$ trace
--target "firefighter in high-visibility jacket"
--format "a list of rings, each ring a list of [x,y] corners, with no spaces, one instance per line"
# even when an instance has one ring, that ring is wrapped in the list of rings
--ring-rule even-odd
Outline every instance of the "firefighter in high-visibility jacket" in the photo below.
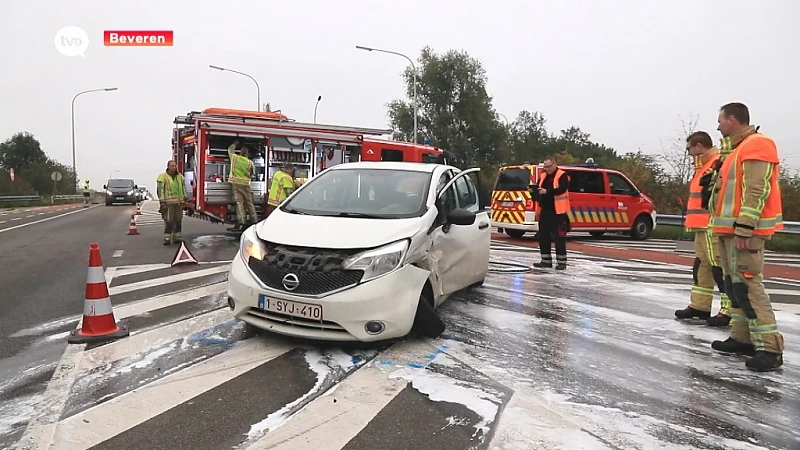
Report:
[[[285,163],[280,170],[275,173],[272,178],[268,195],[266,215],[268,215],[284,201],[295,189],[304,183],[294,177],[294,166],[290,163]]]
[[[242,231],[250,225],[255,224],[258,219],[254,204],[252,191],[250,186],[250,182],[255,168],[253,163],[249,158],[249,152],[248,147],[243,145],[241,148],[241,154],[236,154],[236,147],[240,144],[236,140],[227,148],[228,152],[230,164],[230,169],[228,177],[228,181],[232,188],[236,205],[236,216],[237,224],[228,231]],[[250,218],[246,220],[246,214]]]
[[[721,164],[713,193],[711,227],[714,234],[720,236],[720,251],[727,293],[732,301],[730,335],[725,341],[713,341],[711,347],[720,352],[752,355],[745,364],[748,369],[759,371],[775,370],[783,364],[784,339],[778,329],[771,302],[763,284],[764,250],[766,241],[783,228],[781,196],[778,180],[780,160],[775,142],[750,125],[749,109],[741,103],[731,103],[720,108],[718,129],[725,138],[729,138],[732,151]]]
[[[537,202],[535,214],[539,225],[538,234],[541,261],[532,265],[538,268],[553,268],[551,245],[555,242],[556,260],[556,270],[565,270],[567,265],[566,235],[569,229],[569,214],[570,209],[568,188],[569,184],[569,178],[566,172],[559,168],[554,157],[548,157],[543,162],[544,171],[540,175],[537,185],[531,188],[531,195]]]
[[[90,193],[90,182],[89,180],[85,180],[83,186],[84,208],[88,208],[91,194]]]
[[[715,168],[720,156],[719,149],[715,147],[709,134],[703,131],[699,131],[687,136],[687,152],[695,159],[695,172],[689,186],[689,196],[685,218],[686,230],[694,233],[695,258],[693,268],[693,283],[690,296],[690,304],[687,308],[675,311],[676,319],[702,319],[710,326],[720,327],[728,326],[730,319],[730,301],[726,293],[722,268],[719,262],[719,238],[714,236],[708,229],[710,217],[708,209],[708,200],[713,177],[716,173]],[[721,303],[719,313],[712,318],[711,314],[715,284],[720,293]]]
[[[182,242],[182,231],[183,203],[188,200],[185,185],[185,179],[183,175],[178,172],[176,161],[172,160],[168,162],[166,171],[160,174],[157,178],[157,194],[159,199],[160,205],[159,211],[165,224],[163,238],[163,245],[177,244]]]

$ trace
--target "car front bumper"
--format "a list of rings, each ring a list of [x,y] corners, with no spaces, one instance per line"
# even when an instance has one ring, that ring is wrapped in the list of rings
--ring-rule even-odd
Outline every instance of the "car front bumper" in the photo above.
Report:
[[[280,334],[316,340],[337,341],[379,341],[403,337],[409,333],[413,325],[420,296],[429,272],[409,264],[387,275],[321,298],[304,297],[265,288],[245,264],[238,253],[232,262],[228,280],[228,297],[234,301],[233,316],[255,327]],[[272,300],[284,300],[322,307],[322,321],[274,313],[259,308],[259,298],[262,294]],[[369,321],[383,322],[384,328],[379,334],[367,333],[366,326]]]

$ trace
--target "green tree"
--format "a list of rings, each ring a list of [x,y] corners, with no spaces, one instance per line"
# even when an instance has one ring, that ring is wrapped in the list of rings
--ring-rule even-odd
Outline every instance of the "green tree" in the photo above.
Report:
[[[505,127],[498,121],[498,117],[492,106],[492,99],[486,91],[487,75],[480,62],[463,51],[451,50],[439,56],[430,47],[424,47],[418,62],[418,76],[415,81],[413,69],[409,67],[404,73],[407,96],[413,100],[413,86],[417,82],[418,108],[418,142],[428,136],[430,143],[452,152],[464,167],[497,165],[502,162],[503,156],[500,150],[506,137]],[[413,141],[413,106],[410,101],[394,100],[388,104],[390,124],[394,138],[406,141]]]
[[[11,168],[16,171],[27,168],[32,164],[46,162],[47,158],[46,154],[41,148],[40,143],[29,132],[18,132],[4,142],[0,144],[0,167],[7,169]]]
[[[540,161],[547,156],[551,150],[550,146],[551,138],[546,127],[546,120],[541,113],[524,110],[519,113],[516,119],[511,125],[508,138],[510,145],[509,164],[516,163],[521,163],[526,161],[533,163]]]
[[[40,143],[32,134],[25,132],[19,132],[0,144],[0,168],[2,172],[0,176],[0,195],[17,195],[36,194],[45,196],[51,194],[53,190],[53,182],[50,177],[53,171],[60,171],[63,179],[57,185],[59,194],[72,194],[76,193],[76,188],[70,180],[74,179],[72,169],[48,157],[41,147]],[[14,169],[15,179],[11,182],[8,172],[9,167]]]

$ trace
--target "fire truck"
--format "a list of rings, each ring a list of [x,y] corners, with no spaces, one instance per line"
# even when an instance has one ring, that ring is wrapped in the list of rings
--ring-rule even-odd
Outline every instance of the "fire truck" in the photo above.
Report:
[[[398,161],[452,164],[452,154],[434,146],[389,140],[381,137],[389,134],[392,130],[297,122],[279,112],[265,112],[218,108],[209,108],[175,117],[172,142],[172,155],[185,179],[187,193],[191,200],[184,208],[189,214],[216,223],[236,223],[236,206],[232,187],[227,181],[230,165],[227,147],[237,140],[250,149],[250,158],[256,167],[250,182],[258,218],[263,220],[271,178],[287,162],[291,162],[295,169],[295,178],[310,179],[325,169],[338,164],[361,161]]]

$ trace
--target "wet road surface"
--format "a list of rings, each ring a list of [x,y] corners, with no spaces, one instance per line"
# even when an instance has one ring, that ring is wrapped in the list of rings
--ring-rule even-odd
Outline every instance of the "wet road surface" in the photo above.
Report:
[[[633,262],[571,254],[567,273],[525,268],[538,259],[535,250],[494,242],[491,273],[482,287],[456,294],[439,309],[449,328],[440,339],[409,338],[391,345],[326,347],[246,330],[239,321],[232,320],[225,303],[225,263],[213,263],[235,253],[235,244],[221,234],[195,237],[192,249],[212,264],[167,269],[142,256],[121,264],[105,259],[116,318],[129,322],[131,337],[63,355],[67,331],[75,327],[75,319],[63,318],[20,328],[16,334],[33,340],[25,355],[49,342],[59,350],[48,371],[31,364],[0,397],[0,449],[20,439],[40,436],[55,449],[196,449],[200,448],[363,449],[616,449],[690,448],[713,449],[800,448],[800,384],[797,343],[800,337],[800,282],[773,283],[778,321],[787,343],[784,370],[763,375],[744,370],[744,358],[713,354],[709,342],[726,337],[726,331],[674,321],[672,312],[687,305],[691,268],[661,263]]]

